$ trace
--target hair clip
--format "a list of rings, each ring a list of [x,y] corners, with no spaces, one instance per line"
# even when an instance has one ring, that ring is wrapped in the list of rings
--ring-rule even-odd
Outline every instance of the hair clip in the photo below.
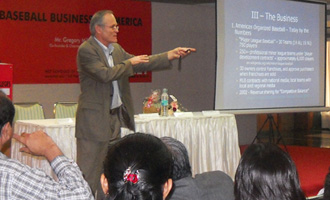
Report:
[[[137,169],[135,173],[132,173],[131,171],[131,167],[128,167],[124,173],[123,178],[125,183],[129,182],[127,181],[134,183],[132,184],[136,184],[139,180],[139,172]]]

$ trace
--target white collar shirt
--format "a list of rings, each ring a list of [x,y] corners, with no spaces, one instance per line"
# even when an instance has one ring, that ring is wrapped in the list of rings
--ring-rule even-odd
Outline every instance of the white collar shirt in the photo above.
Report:
[[[118,107],[122,105],[122,101],[120,96],[120,92],[117,79],[116,81],[115,79],[113,82],[112,80],[113,90],[113,95],[111,105],[111,109],[117,108]],[[104,45],[98,40],[94,37],[94,38],[98,43],[102,49],[108,61],[109,66],[112,67],[114,66],[113,60],[112,53],[114,49],[113,45],[111,44],[107,47]]]

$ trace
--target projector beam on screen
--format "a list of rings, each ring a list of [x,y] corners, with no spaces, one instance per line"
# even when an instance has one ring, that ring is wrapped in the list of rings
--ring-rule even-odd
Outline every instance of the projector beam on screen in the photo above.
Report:
[[[325,80],[326,40],[325,36],[326,28],[326,4],[318,2],[308,2],[281,0],[217,0],[217,75],[215,97],[215,109],[231,112],[248,113],[269,113],[315,111],[325,110]]]

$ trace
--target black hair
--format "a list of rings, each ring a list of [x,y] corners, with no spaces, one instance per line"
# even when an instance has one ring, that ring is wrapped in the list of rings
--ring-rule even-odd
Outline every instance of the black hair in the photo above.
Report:
[[[106,197],[111,200],[163,200],[163,189],[164,185],[171,175],[172,163],[171,154],[164,143],[157,137],[149,134],[139,133],[134,133],[124,137],[110,147],[104,162],[104,173],[109,185],[109,195]],[[138,174],[139,177],[137,183],[135,183],[128,181],[126,183],[123,177],[125,171],[130,168],[133,174]]]
[[[324,187],[324,195],[323,199],[326,200],[330,200],[330,169],[329,167],[329,171],[327,175],[326,176]]]
[[[235,196],[235,200],[277,200],[279,199],[284,200],[306,200],[305,196],[301,189],[296,167],[289,154],[282,150],[281,148],[274,144],[268,143],[261,143],[257,144],[253,144],[248,147],[243,154],[236,172],[234,190]]]
[[[162,137],[161,139],[166,145],[172,154],[173,164],[172,178],[174,182],[175,181],[186,177],[191,177],[192,175],[190,162],[189,164],[189,156],[186,148],[184,144],[177,140],[171,137]]]
[[[9,99],[5,93],[0,90],[0,137],[1,135],[1,131],[4,125],[8,122],[12,125],[15,113],[15,109],[13,104],[10,99]]]

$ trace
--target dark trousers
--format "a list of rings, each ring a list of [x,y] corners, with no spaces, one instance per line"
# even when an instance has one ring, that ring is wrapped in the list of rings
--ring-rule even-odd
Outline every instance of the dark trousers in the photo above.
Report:
[[[103,190],[99,191],[101,187],[100,182],[100,177],[103,172],[103,162],[105,157],[107,153],[109,142],[99,142],[81,139],[77,138],[77,163],[81,170],[83,174],[85,179],[88,183],[89,184],[94,195],[96,195],[95,194],[97,190],[98,196],[99,196],[103,194]]]
[[[107,154],[108,149],[110,144],[117,140],[120,136],[120,123],[118,117],[118,113],[111,113],[111,123],[111,132],[113,136],[112,140],[106,141],[96,141],[88,140],[77,138],[77,163],[81,170],[83,174],[85,179],[89,184],[94,195],[98,194],[95,196],[97,200],[101,200],[104,199],[104,194],[101,187],[100,181],[100,177],[103,172],[103,162]]]

